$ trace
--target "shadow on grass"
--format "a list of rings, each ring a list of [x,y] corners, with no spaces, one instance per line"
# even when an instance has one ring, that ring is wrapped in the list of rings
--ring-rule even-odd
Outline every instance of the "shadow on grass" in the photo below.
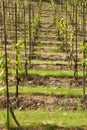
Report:
[[[14,128],[10,128],[10,130],[85,130],[87,129],[78,127],[74,128],[72,128],[60,127],[56,126],[58,125],[47,124],[46,125],[34,126],[30,126],[26,128],[27,127],[16,128],[18,127]]]

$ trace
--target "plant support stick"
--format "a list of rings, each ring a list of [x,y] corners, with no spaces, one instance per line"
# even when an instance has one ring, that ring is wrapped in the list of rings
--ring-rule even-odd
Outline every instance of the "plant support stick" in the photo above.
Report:
[[[7,63],[8,65],[7,56],[7,40],[6,27],[6,21],[5,8],[4,1],[3,3],[3,13],[4,27],[4,42],[5,48],[4,46],[5,50],[5,76],[6,82],[5,80],[6,84],[6,88],[7,102],[7,129],[9,130],[9,95],[8,82],[8,67]]]

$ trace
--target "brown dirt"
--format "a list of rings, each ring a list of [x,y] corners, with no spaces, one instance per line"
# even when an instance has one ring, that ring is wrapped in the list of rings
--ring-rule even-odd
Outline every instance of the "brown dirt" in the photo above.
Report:
[[[23,86],[24,85],[25,87],[25,85],[30,87],[34,86],[33,87],[41,86],[42,87],[48,87],[49,86],[57,88],[63,87],[74,88],[74,87],[81,88],[83,87],[83,79],[78,79],[77,83],[76,80],[73,78],[62,78],[48,77],[33,76],[28,76],[26,80],[25,77],[21,77],[19,80],[19,84]],[[9,76],[9,86],[14,86],[16,83],[16,78],[10,75]],[[86,85],[87,83],[87,78],[86,80]],[[3,85],[1,84],[0,84],[1,87]]]
[[[45,124],[40,126],[35,127],[33,126],[29,128],[24,127],[18,128],[10,128],[10,130],[87,130],[87,128],[78,128],[80,127],[74,128],[69,128],[59,127],[56,125],[55,125],[48,123],[49,124]],[[8,129],[4,129],[3,127],[0,127],[0,130],[6,130]]]
[[[59,110],[73,110],[73,111],[78,109],[78,108],[87,110],[87,105],[85,104],[84,108],[82,102],[80,98],[75,98],[63,96],[64,97],[59,96],[55,96],[41,95],[19,95],[19,105],[18,110],[24,110],[29,109],[29,110],[31,109],[36,110],[40,109],[39,110],[43,109],[48,110],[58,109]],[[0,96],[0,109],[6,108],[6,97],[2,96]],[[15,98],[11,97],[11,101],[13,109],[14,108],[16,108],[16,103]]]
[[[44,87],[47,86],[51,86],[57,88],[61,87],[65,87],[74,88],[72,87],[82,88],[83,84],[83,80],[82,79],[78,79],[78,82],[74,81],[76,80],[72,78],[61,78],[47,77],[32,76],[31,76],[29,77],[28,78],[27,85],[31,87],[32,85],[33,87],[40,86]],[[23,79],[21,79],[20,85],[24,85],[25,84],[25,80]]]
[[[19,80],[19,84],[23,86],[24,85],[25,87],[25,85],[30,87],[34,86],[33,87],[41,86],[42,87],[49,87],[49,86],[57,88],[63,87],[74,88],[82,88],[83,86],[83,79],[78,79],[78,81],[77,81],[73,78],[62,78],[48,77],[33,76],[28,76],[26,80],[25,77],[21,77]],[[16,84],[16,80],[15,77],[14,77],[10,75],[9,78],[9,86],[14,86]],[[86,85],[87,83],[87,78],[86,80]],[[0,86],[2,86],[1,84]]]
[[[59,64],[56,62],[55,65],[48,65],[40,64],[42,65],[38,64],[34,64],[34,66],[32,63],[32,69],[36,69],[45,70],[71,70],[69,69],[73,70],[74,67],[70,67],[68,64],[67,66]]]

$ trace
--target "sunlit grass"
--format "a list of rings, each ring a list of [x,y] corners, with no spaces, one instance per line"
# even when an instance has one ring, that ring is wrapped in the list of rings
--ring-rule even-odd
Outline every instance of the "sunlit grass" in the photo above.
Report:
[[[75,97],[77,97],[82,98],[83,96],[83,90],[78,88],[69,88],[63,87],[59,88],[47,87],[43,87],[39,86],[35,87],[31,86],[32,87],[23,86],[19,86],[19,94],[35,95],[46,95],[57,96],[55,95],[60,96]],[[11,86],[13,87],[9,87],[9,92],[15,94],[16,88],[15,90],[15,86]],[[5,95],[6,91],[5,93],[5,89],[2,89],[2,91],[0,91],[0,95]],[[87,94],[87,90],[86,88],[86,92]]]
[[[66,70],[29,70],[28,73],[28,75],[32,76],[36,76],[49,77],[53,77],[58,78],[56,77],[61,78],[73,78],[74,76],[74,72],[71,70],[66,71],[68,70],[64,71]],[[81,78],[83,77],[83,72],[81,71],[78,72],[78,77]],[[20,76],[23,76],[25,72],[24,71],[20,71]]]
[[[35,94],[50,95],[55,95],[53,96],[58,95],[62,96],[75,97],[80,97],[81,99],[83,92],[82,94],[82,89],[78,89],[74,88],[70,89],[72,88],[65,88],[61,87],[63,88],[58,88],[56,89],[52,87],[43,87],[45,88],[39,87],[19,87],[19,94]],[[10,91],[14,93],[15,91],[15,86],[13,89],[11,86]],[[87,88],[86,91],[87,93]]]
[[[42,126],[45,130],[50,130],[46,128],[51,128],[52,126],[54,130],[56,125],[57,129],[58,127],[71,128],[82,128],[80,129],[85,128],[87,128],[87,112],[83,111],[61,111],[55,110],[51,111],[43,110],[33,110],[27,111],[29,110],[23,111],[17,111],[16,109],[15,114],[17,119],[21,125],[21,126],[30,128],[31,127],[38,127]],[[6,127],[5,125],[6,123],[6,111],[1,110],[0,113],[0,125]],[[10,116],[10,124],[11,128],[17,127],[16,126],[12,118]]]
[[[47,65],[59,65],[57,64],[62,65],[68,65],[68,61],[57,61],[45,60],[32,60],[31,63],[34,64],[39,64],[44,65],[42,64]]]

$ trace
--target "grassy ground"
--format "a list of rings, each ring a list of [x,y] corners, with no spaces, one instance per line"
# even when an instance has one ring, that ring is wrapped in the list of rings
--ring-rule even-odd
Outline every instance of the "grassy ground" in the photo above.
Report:
[[[28,75],[32,76],[36,76],[49,77],[53,77],[66,78],[73,78],[74,76],[74,72],[71,70],[67,71],[63,70],[29,70],[28,73]],[[83,72],[81,71],[78,72],[78,77],[81,78],[83,77]],[[20,73],[20,76],[23,76],[25,72],[23,71],[18,72]]]
[[[73,130],[76,128],[76,130],[83,130],[83,128],[87,128],[87,112],[79,111],[77,112],[76,110],[75,112],[71,111],[57,111],[59,110],[47,111],[37,110],[35,111],[32,110],[28,111],[15,111],[16,116],[18,120],[22,126],[23,127],[34,128],[34,127],[38,128],[36,127],[42,127],[47,130],[57,130],[55,129],[59,127],[62,128],[62,127],[67,129],[69,128],[73,128]],[[4,126],[5,128],[6,126],[6,112],[5,110],[1,110],[0,113],[0,125]],[[10,123],[11,129],[15,127],[16,127],[16,126],[12,118],[10,116]]]
[[[66,88],[62,87],[60,88],[46,87],[39,87],[41,86],[34,87],[20,86],[19,87],[19,94],[27,94],[31,95],[29,94],[33,95],[37,94],[46,95],[51,95],[51,96],[55,95],[64,96],[73,97],[77,97],[82,98],[83,93],[82,88],[68,88],[64,87]],[[14,94],[16,90],[15,87],[16,86],[11,86],[13,87],[9,87],[9,92]],[[0,95],[5,94],[5,90],[2,86],[1,92],[0,90]],[[87,88],[86,91],[87,93]]]
[[[30,130],[64,130],[86,130],[87,128],[87,111],[82,111],[84,110],[77,108],[79,109],[75,111],[73,110],[68,111],[66,110],[56,110],[55,108],[49,111],[47,110],[26,110],[22,111],[18,110],[15,110],[15,114],[17,118],[17,119],[23,128],[23,130],[26,128]],[[52,87],[42,87],[44,88],[37,86],[39,87],[31,87],[23,86],[19,86],[19,94],[33,94],[56,95],[72,97],[78,97],[82,98],[82,89],[74,88],[66,88],[60,87],[62,88],[56,88],[56,89]],[[0,110],[0,126],[6,128],[6,110]],[[10,124],[11,130],[17,130],[17,127],[12,118],[10,114]],[[15,87],[13,86],[14,87],[9,87],[10,93],[15,93]],[[5,92],[3,88],[1,92],[0,90],[0,94],[6,94],[3,92]],[[87,93],[87,88],[86,91]]]

